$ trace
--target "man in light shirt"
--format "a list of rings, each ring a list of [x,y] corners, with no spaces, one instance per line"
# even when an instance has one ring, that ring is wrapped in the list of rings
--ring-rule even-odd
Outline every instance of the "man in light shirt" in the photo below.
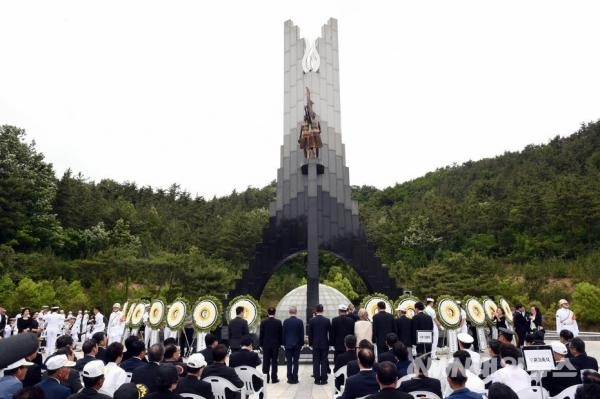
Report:
[[[579,333],[578,325],[576,319],[576,317],[573,311],[569,309],[569,302],[565,299],[560,299],[559,304],[560,308],[556,312],[556,328],[557,334],[560,334],[560,331],[564,329],[568,330],[572,332],[574,337],[577,337]]]
[[[124,322],[122,319],[123,314],[120,309],[120,304],[116,302],[113,306],[113,310],[109,317],[108,325],[107,329],[108,343],[116,342],[120,342],[124,331]]]

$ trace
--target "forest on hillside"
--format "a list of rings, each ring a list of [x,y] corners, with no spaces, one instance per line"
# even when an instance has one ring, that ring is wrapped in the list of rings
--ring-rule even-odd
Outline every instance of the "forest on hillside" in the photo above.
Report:
[[[600,122],[586,124],[567,138],[556,137],[546,144],[530,145],[518,152],[508,152],[493,158],[445,167],[414,180],[380,190],[370,186],[353,187],[353,196],[358,202],[361,219],[383,262],[401,286],[420,296],[503,296],[512,301],[540,305],[551,325],[558,298],[570,298],[581,322],[590,326],[600,322]],[[262,188],[251,188],[219,198],[193,197],[175,183],[167,189],[137,186],[134,182],[90,181],[82,173],[69,171],[57,178],[50,162],[28,141],[24,129],[5,125],[0,128],[0,303],[13,314],[21,304],[34,307],[51,303],[73,310],[144,296],[171,300],[179,296],[195,298],[204,293],[224,297],[250,260],[269,217],[268,206],[275,196],[275,181]],[[368,293],[358,275],[334,255],[321,253],[322,281],[335,287],[357,302]],[[304,279],[303,253],[285,263],[270,280],[260,301],[265,305],[272,305]]]

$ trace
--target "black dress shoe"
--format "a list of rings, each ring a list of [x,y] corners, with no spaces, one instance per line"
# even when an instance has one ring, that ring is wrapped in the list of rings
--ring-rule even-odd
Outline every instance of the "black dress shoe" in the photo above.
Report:
[[[272,383],[277,383],[281,380],[274,378],[273,378],[271,382]]]

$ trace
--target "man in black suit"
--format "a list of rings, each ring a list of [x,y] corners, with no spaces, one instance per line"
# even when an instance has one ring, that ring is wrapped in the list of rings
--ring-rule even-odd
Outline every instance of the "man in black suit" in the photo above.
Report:
[[[580,337],[574,337],[570,342],[568,348],[572,356],[570,359],[572,365],[579,371],[583,370],[588,369],[598,370],[598,362],[594,357],[588,356],[585,350],[585,343]]]
[[[525,311],[525,307],[521,304],[516,304],[516,310],[513,315],[513,322],[514,326],[517,336],[517,346],[522,347],[524,343],[526,334],[529,330],[529,325],[528,321],[529,315]]]
[[[355,360],[350,360],[347,364],[347,378],[359,373],[360,368],[358,363],[358,359],[353,359]],[[374,353],[374,349],[375,349],[374,345],[369,341],[366,339],[362,339],[358,344],[358,351],[362,350],[363,349],[367,349]]]
[[[409,349],[413,344],[412,339],[412,320],[406,316],[406,305],[399,305],[396,309],[398,313],[398,317],[395,321],[395,331],[397,335],[399,340]]]
[[[358,373],[348,378],[345,385],[344,391],[340,399],[353,399],[358,398],[375,393],[379,390],[379,386],[376,380],[375,371],[373,370],[373,366],[375,359],[374,353],[369,349],[360,349],[357,355],[357,358],[360,369]]]
[[[335,372],[339,369],[347,365],[351,361],[356,360],[356,337],[350,334],[345,337],[344,342],[346,350],[345,352],[337,356],[334,360],[334,367],[333,371]],[[345,376],[341,375],[335,379],[335,387],[339,390],[342,385],[344,385],[344,377]]]
[[[263,351],[263,359],[264,361],[262,371],[267,377],[267,382],[278,383],[279,381],[277,373],[278,367],[278,358],[279,350],[282,344],[282,322],[278,319],[275,318],[276,309],[273,307],[269,307],[267,311],[268,317],[260,322],[260,330],[259,343]],[[269,374],[269,370],[271,370],[270,376]]]
[[[108,342],[106,333],[102,331],[100,331],[93,334],[92,339],[93,340],[97,343],[98,349],[96,355],[96,359],[101,360],[106,364],[105,354],[106,350],[107,342]]]
[[[148,363],[134,369],[132,373],[131,382],[137,384],[143,384],[147,386],[149,394],[158,390],[158,371],[160,363],[163,361],[164,355],[164,346],[158,342],[150,347],[147,354],[148,358]]]
[[[241,348],[240,341],[242,337],[249,334],[248,322],[244,318],[244,314],[245,310],[243,306],[237,306],[236,309],[236,317],[230,321],[228,326],[229,340],[229,344],[232,351],[236,351]]]
[[[213,350],[218,344],[219,343],[216,335],[211,333],[207,333],[205,336],[205,343],[206,347],[201,351],[200,352],[204,357],[204,358],[208,365],[212,364],[214,362],[213,359]]]
[[[396,384],[398,379],[395,366],[392,362],[384,361],[378,365],[376,376],[376,380],[379,386],[379,392],[369,396],[368,399],[413,399],[412,395],[396,389]]]
[[[226,365],[226,360],[228,351],[226,345],[220,344],[213,349],[213,356],[214,364],[206,366],[203,374],[205,379],[213,376],[225,378],[235,386],[241,389],[244,385],[243,381],[239,377],[234,369]],[[231,392],[233,391],[226,391],[226,395],[227,399],[236,399],[241,397],[241,391]]]
[[[389,361],[395,364],[397,360],[394,353],[394,346],[398,340],[398,336],[393,332],[389,332],[386,337],[386,342],[387,350],[383,352],[379,352],[377,356],[377,362]]]
[[[348,316],[347,311],[347,306],[341,303],[338,307],[338,316],[334,317],[331,322],[331,345],[334,346],[334,360],[341,354],[345,352],[346,348],[344,342],[345,337],[348,335],[354,334],[354,326],[355,320]]]
[[[425,307],[422,302],[416,302],[415,307],[416,313],[412,320],[412,341],[414,345],[416,345],[418,356],[422,355],[431,351],[432,343],[417,343],[417,331],[429,331],[433,334],[433,321],[431,317],[424,312]]]
[[[241,338],[241,346],[240,350],[231,354],[229,360],[229,366],[233,368],[241,366],[248,366],[257,369],[261,363],[261,359],[256,352],[254,352],[252,336],[247,335]],[[255,392],[261,389],[263,385],[263,380],[253,375],[252,382]]]
[[[309,344],[312,348],[313,354],[313,375],[315,380],[315,384],[319,385],[323,385],[327,384],[328,362],[328,352],[330,340],[331,323],[330,320],[322,315],[323,311],[323,304],[318,304],[315,308],[316,314],[308,323],[308,334]]]
[[[146,354],[146,350],[145,345],[143,340],[138,339],[130,343],[130,348],[127,350],[131,352],[131,357],[121,363],[120,366],[122,368],[127,372],[133,372],[137,368],[148,363],[144,360]]]
[[[413,363],[414,369],[409,371],[409,373],[415,373],[417,376],[400,384],[399,390],[406,393],[417,391],[425,391],[434,393],[441,398],[443,396],[442,393],[440,380],[435,378],[431,378],[427,376],[427,372],[431,366],[432,362],[430,355],[425,355],[416,358]]]
[[[541,384],[548,392],[550,396],[556,396],[565,389],[570,386],[580,384],[582,380],[570,361],[571,359],[566,359],[565,357],[568,351],[566,345],[557,341],[550,342],[555,362],[555,368],[551,371],[547,371],[545,376],[541,380]]]
[[[384,301],[379,301],[377,304],[378,312],[373,317],[373,335],[372,333],[373,343],[377,346],[377,354],[385,352],[388,350],[386,343],[386,338],[387,334],[394,331],[394,319],[392,315],[386,311],[386,305]]]
[[[201,380],[204,369],[207,365],[203,355],[199,353],[194,353],[186,360],[187,371],[187,375],[179,379],[175,393],[180,394],[189,393],[199,395],[207,399],[213,399],[214,397],[212,392],[212,388],[210,383]]]
[[[299,382],[298,377],[299,361],[300,351],[304,343],[304,328],[303,321],[296,317],[297,309],[295,306],[291,306],[288,311],[289,316],[283,323],[283,343],[285,350],[287,369],[287,382],[291,384],[295,384]]]
[[[98,350],[98,346],[96,342],[90,339],[85,341],[82,345],[82,351],[84,356],[76,361],[76,366],[75,364],[74,369],[80,372],[82,371],[84,366],[90,361],[97,360],[95,356]]]

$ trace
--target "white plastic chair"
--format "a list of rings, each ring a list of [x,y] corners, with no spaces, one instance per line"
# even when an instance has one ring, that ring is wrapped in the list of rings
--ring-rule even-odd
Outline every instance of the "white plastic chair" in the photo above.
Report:
[[[239,366],[234,368],[237,374],[244,383],[244,387],[242,389],[242,398],[259,398],[259,395],[262,391],[263,395],[263,398],[267,399],[266,398],[264,375],[255,368],[248,366]],[[257,391],[255,390],[253,382],[253,378],[254,376],[262,380],[263,384],[261,388]]]
[[[234,385],[228,380],[224,378],[216,376],[211,376],[203,379],[203,381],[207,382],[211,384],[211,388],[215,399],[226,399],[226,395],[225,390],[227,389],[231,391],[238,392],[242,390]]]
[[[549,398],[552,399],[574,399],[576,390],[582,384],[578,384],[566,388],[561,392],[553,397]]]
[[[414,397],[412,398],[421,399],[441,399],[439,396],[434,393],[427,391],[413,391],[408,393]]]
[[[536,399],[547,398],[549,397],[548,393],[544,388],[535,386],[533,386],[521,390],[517,392],[517,396],[521,399]]]
[[[334,372],[334,379],[336,379],[341,376],[345,377],[344,378],[344,384],[341,385],[339,389],[335,388],[334,398],[342,394],[344,390],[346,381],[348,377],[347,376],[347,365],[344,365],[344,366],[340,368]]]
[[[183,397],[183,398],[192,399],[206,399],[205,397],[197,394],[191,393],[180,393],[179,395]]]

